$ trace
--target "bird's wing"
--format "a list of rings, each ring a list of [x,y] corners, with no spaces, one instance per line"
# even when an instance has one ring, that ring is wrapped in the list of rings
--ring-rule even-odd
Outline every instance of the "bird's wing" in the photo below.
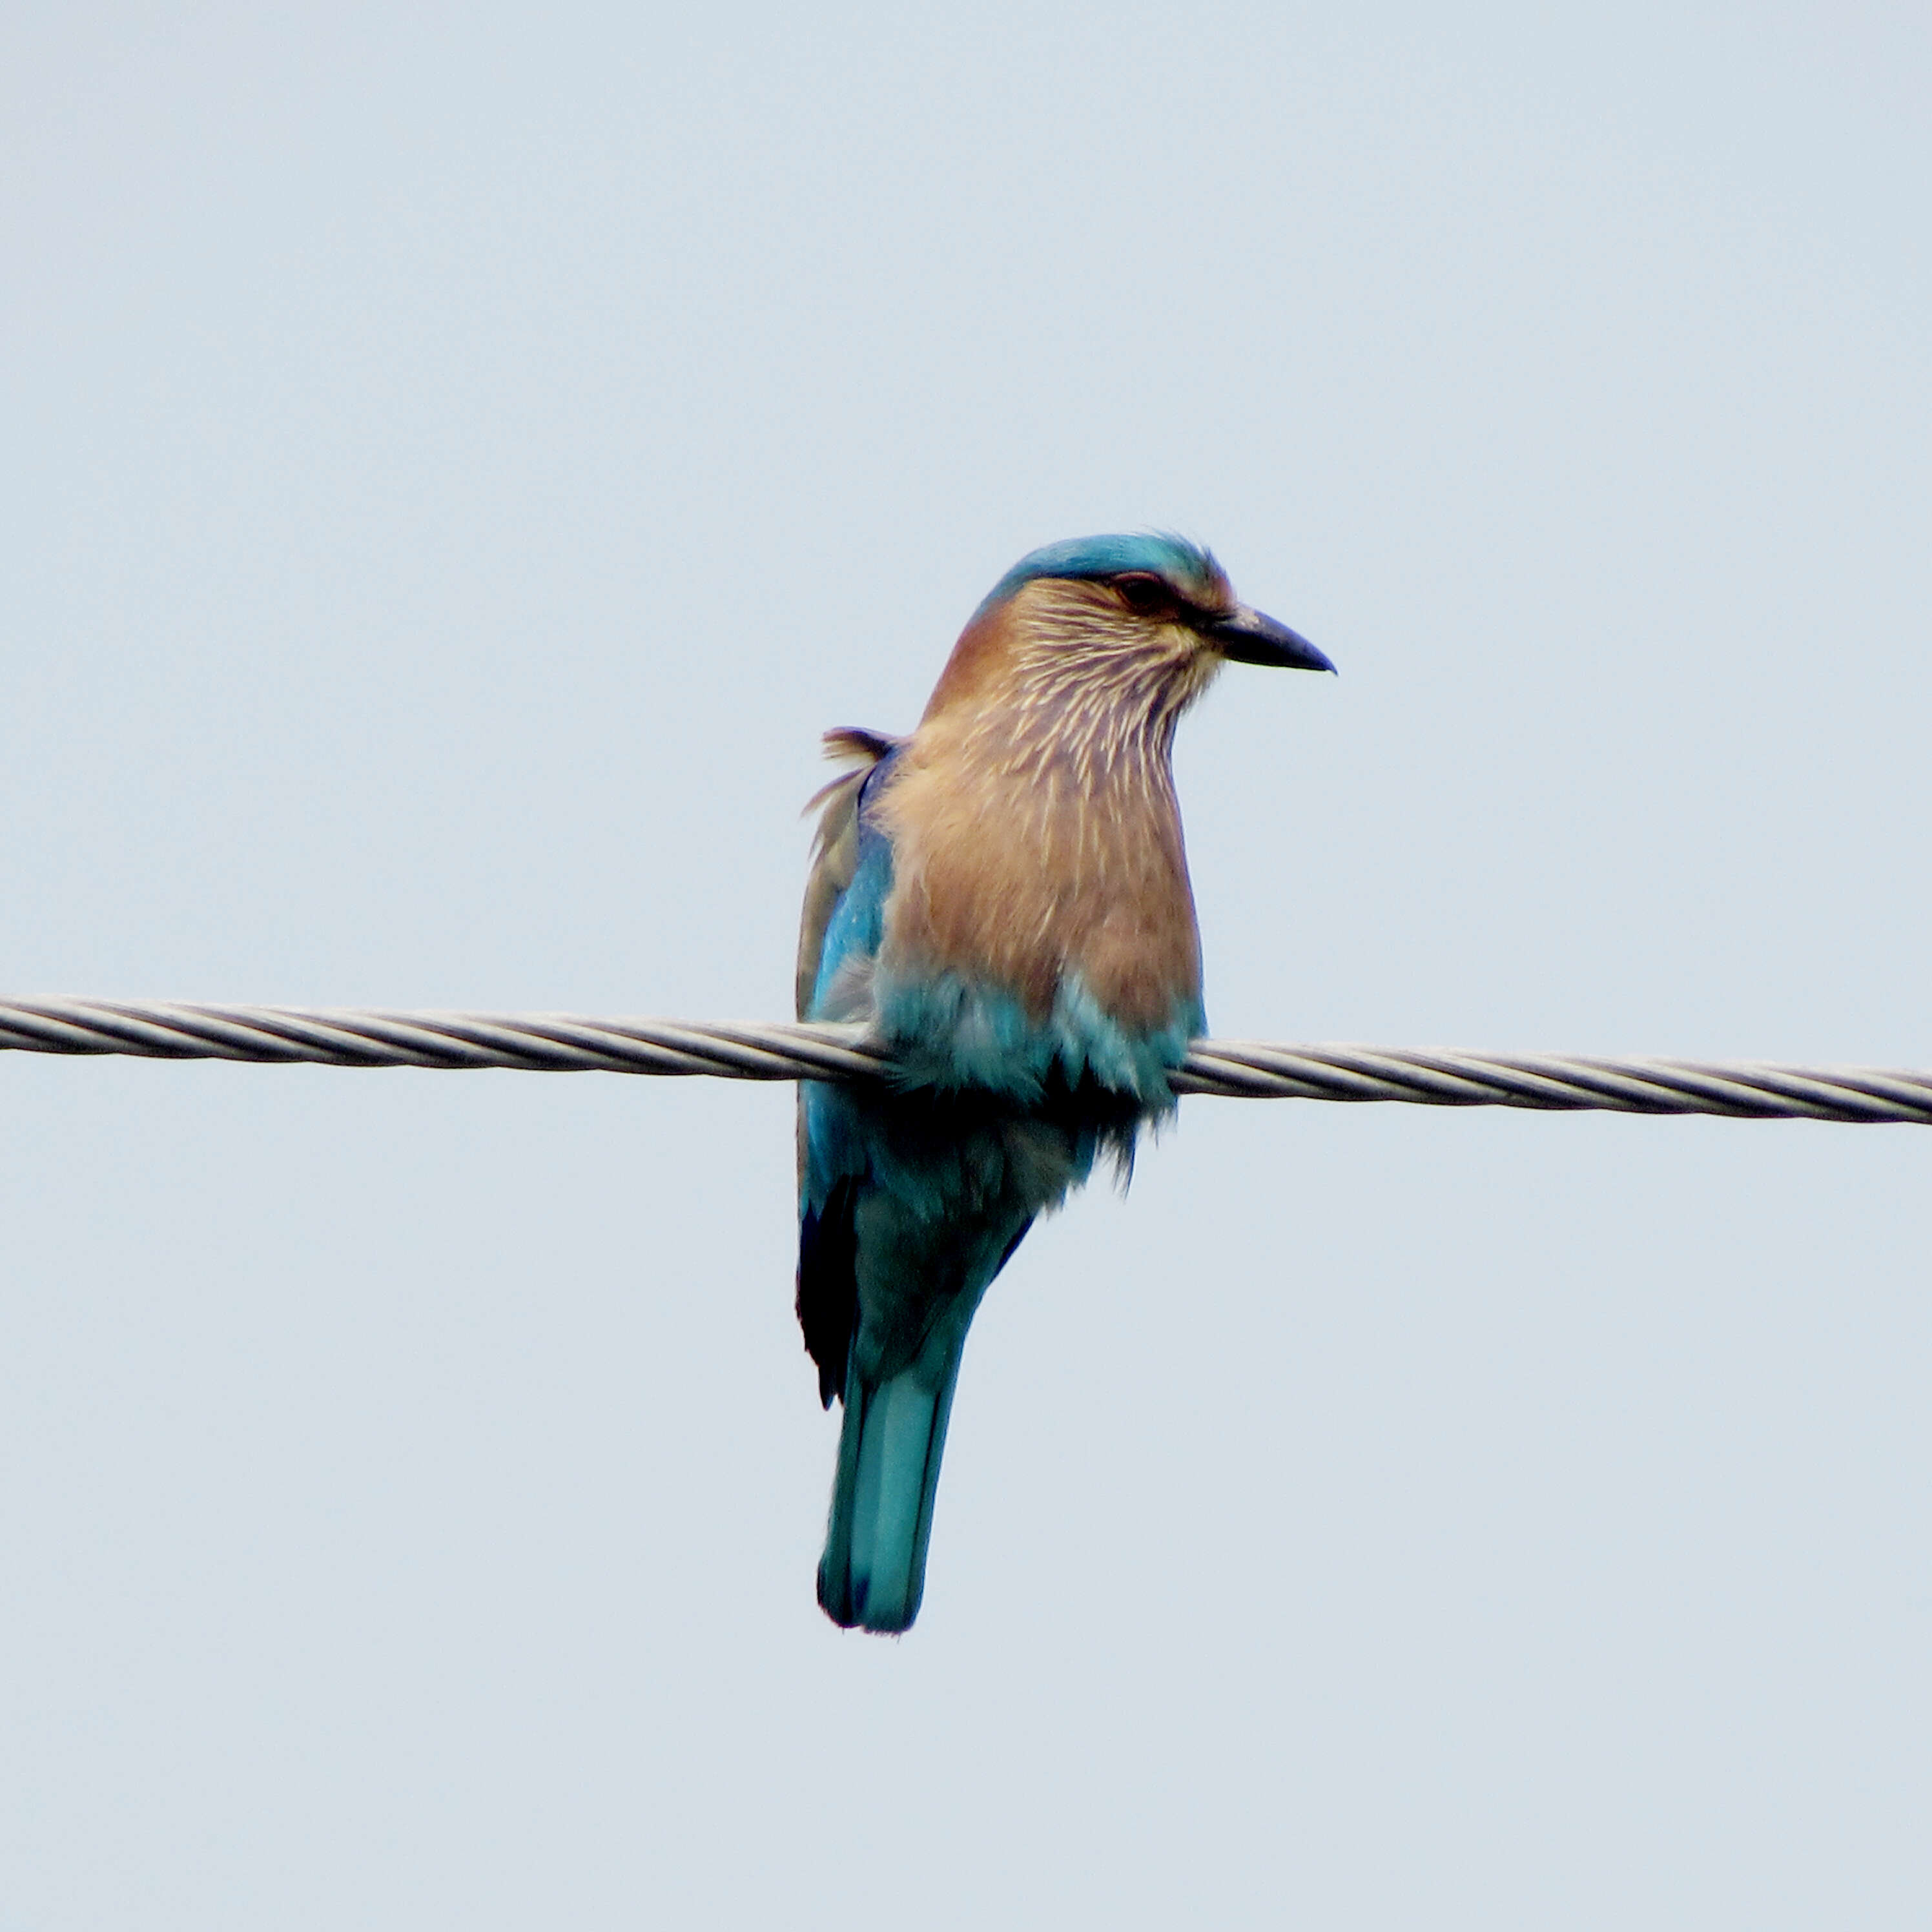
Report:
[[[866,782],[897,750],[901,740],[849,728],[826,734],[827,753],[856,766],[822,789],[806,808],[822,808],[802,911],[796,976],[796,1010],[801,1019],[826,1017],[820,997],[849,959],[858,971],[877,946],[880,915],[891,880],[890,851],[882,834],[861,823],[861,807]],[[853,1151],[845,1127],[846,1106],[836,1090],[801,1082],[798,1090],[798,1149],[801,1219],[796,1307],[808,1348],[818,1365],[821,1397],[826,1404],[843,1391],[845,1362],[856,1315],[854,1214],[858,1175],[850,1169]]]

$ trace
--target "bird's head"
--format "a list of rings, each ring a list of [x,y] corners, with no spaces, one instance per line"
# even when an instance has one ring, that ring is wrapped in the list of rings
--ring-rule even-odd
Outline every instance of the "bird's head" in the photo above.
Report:
[[[1047,701],[1058,695],[1131,698],[1150,712],[1172,716],[1200,693],[1225,661],[1333,672],[1334,667],[1324,653],[1287,626],[1240,602],[1212,554],[1183,538],[1160,533],[1070,539],[1034,550],[1006,573],[973,615],[935,691],[927,716],[981,696],[994,684],[1020,685],[1027,698]]]

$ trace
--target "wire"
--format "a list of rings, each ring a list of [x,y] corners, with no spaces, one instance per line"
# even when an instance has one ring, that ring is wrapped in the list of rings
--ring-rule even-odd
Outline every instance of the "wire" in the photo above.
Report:
[[[890,1078],[890,1057],[856,1026],[710,1024],[556,1014],[502,1014],[299,1008],[61,998],[0,1001],[0,1050],[368,1066],[608,1072],[780,1081],[806,1078],[856,1082]],[[1528,1108],[1932,1124],[1932,1072],[1760,1064],[1202,1040],[1172,1078],[1176,1093],[1227,1096]]]

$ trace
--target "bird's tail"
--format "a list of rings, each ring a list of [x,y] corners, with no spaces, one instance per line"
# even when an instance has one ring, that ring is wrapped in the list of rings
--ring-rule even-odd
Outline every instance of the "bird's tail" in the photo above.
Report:
[[[886,1381],[868,1384],[854,1367],[848,1370],[839,1455],[826,1541],[818,1574],[819,1604],[836,1624],[875,1632],[899,1633],[910,1627],[920,1609],[940,1460],[964,1339],[963,1323],[947,1346],[922,1351],[922,1358]]]

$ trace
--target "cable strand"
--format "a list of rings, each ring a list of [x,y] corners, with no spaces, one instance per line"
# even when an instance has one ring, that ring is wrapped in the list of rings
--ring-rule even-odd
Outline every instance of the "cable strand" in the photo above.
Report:
[[[667,1076],[864,1082],[890,1078],[890,1059],[856,1027],[798,1024],[704,1023],[552,1013],[508,1014],[326,1009],[49,998],[0,1001],[0,1051],[353,1066],[608,1072]],[[1588,1056],[1200,1040],[1172,1080],[1180,1094],[1677,1114],[1932,1124],[1932,1071]]]

